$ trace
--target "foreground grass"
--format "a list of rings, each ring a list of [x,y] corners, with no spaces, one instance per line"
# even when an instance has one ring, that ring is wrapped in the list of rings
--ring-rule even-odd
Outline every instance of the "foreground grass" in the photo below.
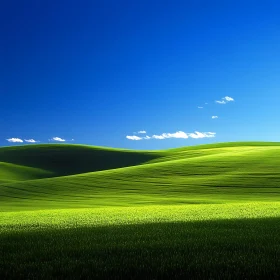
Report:
[[[84,209],[70,209],[48,210],[10,212],[0,212],[0,234],[12,231],[25,231],[44,230],[45,228],[60,229],[83,227],[114,226],[137,224],[171,222],[181,222],[204,221],[224,219],[241,219],[264,218],[280,218],[280,202],[271,202],[269,203],[257,202],[251,203],[210,204],[160,206],[162,205],[135,207],[112,207]]]
[[[280,275],[280,215],[279,211],[280,203],[248,203],[244,204],[167,206],[67,210],[55,211],[41,211],[27,212],[1,213],[0,242],[0,277],[11,278],[47,279],[52,278],[108,278],[112,279],[131,278],[141,279],[145,278],[158,279],[165,277],[180,278],[189,277],[197,279],[214,279],[261,278],[278,279]]]

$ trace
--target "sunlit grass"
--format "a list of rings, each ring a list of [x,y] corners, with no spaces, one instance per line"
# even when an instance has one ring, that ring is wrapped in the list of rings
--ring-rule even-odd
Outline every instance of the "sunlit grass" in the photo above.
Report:
[[[280,217],[280,202],[266,203],[252,202],[254,203],[207,204],[162,206],[158,205],[154,206],[122,207],[113,207],[85,209],[71,209],[49,210],[10,212],[4,212],[0,213],[0,232],[18,230],[35,230],[47,228],[66,228],[109,226],[137,224],[171,222],[180,222],[203,221],[223,219],[242,219],[261,218]]]

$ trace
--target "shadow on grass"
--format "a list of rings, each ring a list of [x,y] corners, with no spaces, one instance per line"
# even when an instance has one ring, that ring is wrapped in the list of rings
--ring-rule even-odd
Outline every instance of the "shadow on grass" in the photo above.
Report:
[[[77,145],[65,145],[61,144],[59,145],[53,144],[51,145],[40,145],[13,147],[6,148],[0,150],[0,161],[31,167],[38,168],[52,172],[53,172],[53,176],[60,176],[77,174],[125,167],[139,165],[160,157],[159,154],[154,153],[108,149],[103,149],[92,147]]]
[[[259,279],[265,277],[269,279],[280,279],[280,218],[225,220],[214,221],[147,224],[137,225],[74,228],[68,229],[44,229],[26,232],[19,229],[0,234],[0,278],[21,278],[30,279],[63,278],[72,279],[103,278],[118,279],[122,278],[139,279],[187,278],[198,279]]]

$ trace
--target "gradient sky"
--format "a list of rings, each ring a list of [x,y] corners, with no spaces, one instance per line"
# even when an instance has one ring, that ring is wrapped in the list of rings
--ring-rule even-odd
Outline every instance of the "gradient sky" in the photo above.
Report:
[[[47,144],[49,139],[64,140],[75,143],[139,149],[159,149],[214,142],[255,140],[264,141],[280,141],[280,1],[234,0],[207,1],[197,0],[172,1],[140,0],[130,1],[114,0],[91,1],[31,0],[10,0],[0,2],[0,33],[1,37],[0,52],[0,146],[21,144],[9,142],[18,139],[33,139]],[[138,137],[152,138],[137,141]]]

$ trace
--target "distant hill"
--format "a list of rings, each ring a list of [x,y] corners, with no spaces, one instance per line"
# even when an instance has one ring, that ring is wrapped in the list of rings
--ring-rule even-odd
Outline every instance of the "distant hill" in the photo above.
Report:
[[[127,206],[132,205],[198,203],[220,203],[220,201],[259,201],[280,200],[280,143],[247,143],[226,143],[188,147],[161,151],[134,151],[75,145],[39,145],[8,148],[0,148],[0,202],[3,209],[31,209],[93,207],[111,205]],[[56,177],[43,179],[45,177]]]
[[[38,179],[44,177],[52,177],[69,175],[117,168],[141,164],[161,156],[157,153],[132,151],[128,150],[89,146],[82,145],[50,144],[48,145],[29,145],[13,147],[8,147],[0,148],[0,172],[2,178],[23,180],[26,179]]]

